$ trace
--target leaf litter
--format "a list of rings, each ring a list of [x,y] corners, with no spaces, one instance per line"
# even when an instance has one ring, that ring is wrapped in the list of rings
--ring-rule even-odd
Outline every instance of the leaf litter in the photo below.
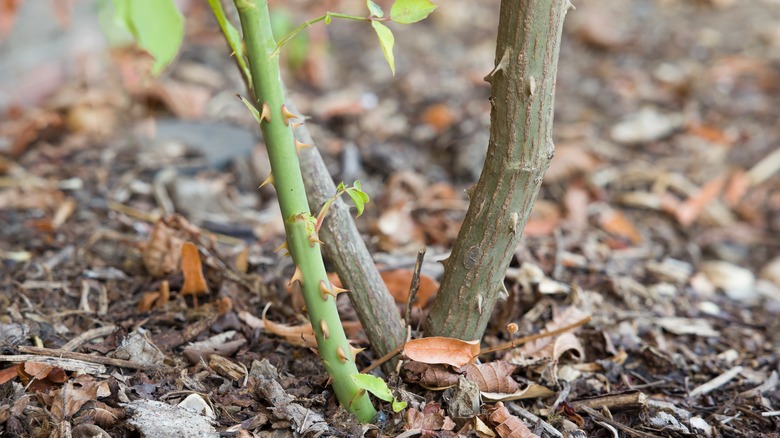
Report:
[[[149,141],[166,129],[189,129],[183,118],[243,131],[253,126],[243,111],[233,111],[235,89],[224,67],[221,37],[210,24],[193,21],[191,32],[210,56],[185,55],[168,77],[148,84],[140,80],[150,61],[131,50],[114,50],[119,83],[92,63],[89,49],[66,70],[58,63],[35,68],[57,73],[61,89],[24,97],[30,107],[0,104],[0,255],[0,301],[0,431],[11,436],[122,436],[153,424],[168,426],[146,436],[162,436],[178,423],[203,426],[202,433],[382,436],[454,436],[471,432],[480,436],[773,436],[780,429],[777,392],[780,297],[780,212],[777,106],[777,12],[764,1],[738,6],[752,26],[737,25],[733,1],[702,2],[693,9],[680,0],[641,5],[609,0],[596,5],[579,5],[564,36],[556,99],[556,155],[506,278],[507,292],[484,337],[475,343],[416,339],[407,344],[400,377],[384,376],[392,393],[409,404],[405,411],[394,415],[384,402],[385,419],[372,426],[358,426],[335,404],[298,305],[284,287],[291,265],[272,251],[283,241],[274,199],[254,190],[269,173],[244,155],[249,148],[205,132],[196,140]],[[317,119],[317,144],[338,179],[360,179],[375,202],[358,222],[375,248],[384,279],[400,306],[406,304],[416,251],[423,245],[446,258],[468,205],[465,190],[477,179],[487,140],[488,88],[481,80],[491,63],[497,3],[458,1],[442,5],[431,17],[432,26],[397,36],[397,87],[388,87],[390,72],[355,52],[355,34],[337,27],[311,37],[319,45],[339,48],[328,61],[291,73],[298,79],[317,78],[315,87],[293,84],[300,111]],[[427,269],[411,318],[413,334],[436,293],[441,270]],[[8,78],[0,88],[56,90],[31,74]],[[347,300],[338,302],[354,342],[368,346]],[[11,1],[0,26],[3,34],[25,19]],[[364,368],[378,359],[369,348],[357,361]],[[68,19],[77,24],[84,12],[73,8]],[[274,304],[270,317],[257,315],[268,302]],[[300,20],[315,15],[304,9],[294,12]],[[185,295],[205,292],[197,305]]]

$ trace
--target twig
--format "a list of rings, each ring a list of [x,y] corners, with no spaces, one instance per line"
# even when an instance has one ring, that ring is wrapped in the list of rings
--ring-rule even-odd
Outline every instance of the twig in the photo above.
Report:
[[[648,398],[646,394],[638,391],[633,391],[619,394],[613,394],[575,401],[569,403],[575,411],[583,411],[585,407],[593,409],[600,409],[605,407],[609,409],[620,408],[636,408],[646,406]]]
[[[601,414],[595,410],[587,406],[581,406],[582,410],[595,420],[609,425],[631,436],[641,438],[661,438],[660,436],[644,432],[638,431],[630,427],[617,422]]]
[[[418,252],[409,293],[407,299],[404,317],[407,325],[411,325],[411,304],[414,300],[419,289],[421,270],[426,250],[425,246],[418,251]]]
[[[548,332],[539,333],[519,338],[515,340],[492,347],[481,350],[478,355],[480,355],[512,348],[516,347],[535,340],[551,336],[555,336],[581,326],[590,322],[592,318],[589,315],[581,320],[555,330]]]
[[[114,332],[118,327],[114,325],[108,325],[106,326],[87,330],[66,343],[60,349],[64,351],[73,351],[89,340],[106,336]]]
[[[724,385],[737,376],[742,371],[743,367],[741,366],[736,366],[707,382],[695,388],[690,392],[689,397],[695,397],[706,394]]]
[[[123,368],[140,369],[155,369],[166,368],[161,366],[133,361],[93,355],[58,349],[53,349],[24,346],[20,346],[16,348],[22,352],[35,355],[46,356],[54,358],[59,358],[72,359],[85,362],[119,367]],[[0,360],[8,360],[7,358],[12,356],[0,356]]]
[[[379,366],[392,359],[393,357],[401,352],[405,346],[405,343],[402,343],[386,354],[373,362],[367,367],[362,370],[361,373],[368,373]]]
[[[557,438],[563,438],[563,434],[551,425],[532,413],[519,406],[514,403],[507,403],[506,406],[515,414],[527,420],[532,423],[540,424],[547,434],[551,435]]]
[[[101,364],[92,363],[87,361],[46,356],[40,356],[32,354],[23,354],[21,355],[0,355],[0,362],[7,362],[16,363],[29,362],[40,363],[51,366],[61,368],[68,371],[73,371],[81,373],[94,375],[106,373],[106,367]]]

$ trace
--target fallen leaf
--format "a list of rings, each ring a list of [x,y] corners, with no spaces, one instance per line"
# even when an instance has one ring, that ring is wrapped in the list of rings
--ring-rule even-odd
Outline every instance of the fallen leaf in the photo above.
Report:
[[[406,303],[414,273],[411,269],[397,269],[395,270],[381,272],[380,274],[389,291],[397,303]],[[436,296],[439,288],[439,283],[434,279],[423,274],[420,274],[420,280],[419,289],[416,295],[416,305],[423,308]]]
[[[4,369],[0,370],[0,385],[12,380],[18,376],[17,371],[17,366],[15,365]]]
[[[641,244],[643,240],[641,235],[630,220],[619,210],[610,209],[610,210],[602,214],[599,219],[599,226],[605,231],[611,234],[628,239],[632,244],[637,245]]]
[[[534,383],[530,383],[526,388],[519,389],[512,393],[506,393],[488,392],[482,391],[481,394],[484,400],[489,401],[511,401],[525,399],[542,398],[551,396],[555,394],[555,392],[544,386]]]
[[[405,427],[407,430],[414,429],[418,429],[429,432],[444,431],[450,431],[454,429],[455,423],[449,418],[437,403],[432,402],[425,404],[422,411],[415,409],[408,409],[406,415],[406,423]]]
[[[411,340],[405,344],[403,352],[409,359],[430,364],[447,364],[456,367],[460,367],[472,362],[480,352],[480,340],[468,341],[464,341],[456,338],[438,337],[428,337],[424,338]]]
[[[110,395],[110,390],[106,381],[97,382],[90,376],[84,375],[71,382],[67,382],[64,387],[57,390],[52,393],[52,398],[51,413],[57,420],[62,421],[70,419],[88,402],[97,400],[98,397],[104,397]]]
[[[519,388],[518,383],[511,377],[512,373],[516,370],[517,366],[508,362],[502,361],[497,361],[493,362],[480,364],[468,364],[460,369],[468,380],[475,382],[481,391],[485,392],[502,393],[515,393]]]
[[[310,323],[293,326],[270,321],[266,318],[266,314],[270,306],[270,302],[264,309],[262,315],[263,327],[268,332],[284,338],[288,342],[293,345],[305,347],[316,347],[317,343],[313,330]]]
[[[44,392],[49,390],[52,386],[56,386],[68,380],[68,376],[62,368],[52,366],[36,362],[25,362],[18,365],[17,372],[21,382],[32,392]]]
[[[456,385],[458,381],[459,374],[444,365],[438,364],[430,364],[414,361],[404,361],[402,369],[402,374],[404,381],[411,383],[415,383],[427,389],[436,391],[443,390]]]
[[[143,255],[143,260],[146,270],[154,277],[161,277],[165,275],[176,271],[179,265],[181,253],[182,244],[184,240],[178,230],[168,225],[164,219],[159,219],[155,225],[145,248]]]
[[[726,181],[722,175],[705,184],[696,194],[690,197],[678,206],[674,213],[675,217],[681,225],[686,226],[690,225],[697,219],[707,206],[717,198],[722,191]]]
[[[584,356],[584,349],[579,340],[573,333],[567,332],[553,337],[546,337],[529,342],[511,353],[507,359],[514,363],[521,363],[530,359],[535,360],[544,360],[544,363],[537,368],[537,372],[543,372],[551,368],[554,374],[559,359],[566,351],[573,351],[576,360],[582,360]],[[586,313],[572,306],[561,312],[556,311],[553,320],[545,325],[546,331],[553,331],[576,323],[587,317]]]
[[[168,281],[165,280],[161,282],[159,291],[155,291],[145,292],[140,299],[137,307],[140,312],[146,312],[152,309],[152,307],[157,308],[162,308],[170,301],[170,290]]]
[[[433,128],[437,132],[442,132],[453,124],[458,119],[447,104],[437,103],[429,106],[424,110],[421,116],[422,121]]]
[[[181,249],[181,267],[184,279],[184,283],[181,289],[181,295],[193,295],[197,298],[197,295],[208,293],[208,287],[202,269],[198,248],[192,242],[183,242]]]
[[[488,415],[488,419],[495,429],[495,430],[501,438],[539,438],[537,434],[532,433],[521,419],[511,414],[502,402],[497,402],[495,406],[486,408]]]

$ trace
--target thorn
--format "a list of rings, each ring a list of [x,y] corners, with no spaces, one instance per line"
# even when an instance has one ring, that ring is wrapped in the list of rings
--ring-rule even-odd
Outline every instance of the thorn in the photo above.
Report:
[[[312,145],[310,144],[305,143],[301,142],[296,139],[294,143],[295,145],[296,152],[299,156],[301,151],[301,150],[312,147]]]
[[[351,353],[354,361],[357,355],[357,354],[365,350],[365,348],[359,348],[353,347],[351,344],[349,345]]]
[[[320,326],[324,339],[328,339],[330,335],[329,330],[329,328],[325,320],[320,320]]]
[[[290,119],[298,118],[300,117],[292,113],[287,109],[286,105],[282,105],[282,110],[281,108],[282,115],[285,125],[289,126],[290,122],[289,123]]]
[[[570,2],[572,1],[567,1],[567,4],[565,5],[565,9],[568,13],[568,10],[574,10],[577,8]]]
[[[348,292],[350,292],[350,290],[348,289],[341,288],[331,284],[331,287],[333,291],[336,294]]]
[[[303,313],[308,313],[308,309],[305,305],[301,307],[300,312]]]
[[[310,236],[309,235],[308,240],[309,242],[312,247],[317,243],[324,245],[324,242],[320,240],[316,234],[314,234]]]
[[[348,359],[345,353],[343,348],[339,346],[336,351],[336,354],[341,363],[346,363]]]
[[[298,281],[302,286],[304,282],[302,270],[301,270],[300,266],[296,265],[295,271],[291,279],[288,284],[288,287],[291,287],[294,282]]]
[[[477,185],[475,185],[468,188],[463,191],[467,194],[467,195],[470,201],[472,199],[476,186]]]
[[[301,122],[291,122],[291,125],[293,129],[295,129],[303,125],[305,123]]]
[[[258,188],[259,189],[265,186],[265,185],[272,184],[273,186],[274,180],[273,175],[271,174],[269,174],[269,175],[261,184]]]
[[[264,104],[263,102],[260,118],[261,122],[264,118],[267,123],[270,123],[271,119],[271,111],[270,106],[266,101]]]
[[[324,301],[327,301],[328,297],[329,296],[333,296],[335,300],[336,297],[337,299],[337,293],[330,289],[327,284],[325,280],[321,280],[320,283],[319,290],[320,288],[320,294]]]
[[[282,244],[275,249],[274,252],[278,252],[283,249],[287,250],[288,248],[287,241],[285,240]]]
[[[520,217],[518,212],[512,212],[510,215],[510,219],[511,223],[509,224],[511,233],[516,234],[518,230],[518,226],[520,218]]]

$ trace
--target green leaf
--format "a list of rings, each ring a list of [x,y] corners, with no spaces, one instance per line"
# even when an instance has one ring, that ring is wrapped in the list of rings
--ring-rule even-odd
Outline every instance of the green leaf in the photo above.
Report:
[[[260,116],[261,115],[254,105],[251,104],[247,99],[242,96],[238,95],[238,96],[247,108],[252,114],[254,118],[257,122],[259,124],[261,123]]]
[[[380,18],[384,16],[384,13],[381,7],[373,1],[371,0],[366,0],[368,9],[371,15],[375,16]]]
[[[359,217],[363,213],[365,205],[364,206],[365,202],[359,193],[351,189],[347,189],[346,193],[350,196],[357,210],[357,216]]]
[[[378,398],[389,402],[393,400],[394,398],[392,393],[388,387],[385,381],[375,376],[368,374],[352,374],[352,378],[357,386],[369,392]]]
[[[394,396],[384,380],[369,374],[352,374],[351,377],[357,386],[369,392],[379,399],[393,403],[392,404],[392,408],[395,412],[399,412],[405,408],[407,404],[406,402],[397,400]]]
[[[393,411],[397,413],[398,412],[400,412],[407,407],[407,402],[398,400],[394,398],[392,402],[391,401]]]
[[[179,50],[184,36],[184,25],[182,16],[176,7],[173,0],[114,0],[118,20],[122,21],[133,36],[138,46],[153,56],[154,62],[152,69],[152,74],[157,75],[168,65],[172,62]]]
[[[392,20],[398,23],[405,24],[415,23],[424,19],[438,7],[428,0],[396,0],[391,8],[390,16]]]
[[[394,55],[393,56],[394,37],[391,30],[388,27],[377,21],[372,21],[371,23],[378,36],[381,48],[394,76],[395,72]]]

